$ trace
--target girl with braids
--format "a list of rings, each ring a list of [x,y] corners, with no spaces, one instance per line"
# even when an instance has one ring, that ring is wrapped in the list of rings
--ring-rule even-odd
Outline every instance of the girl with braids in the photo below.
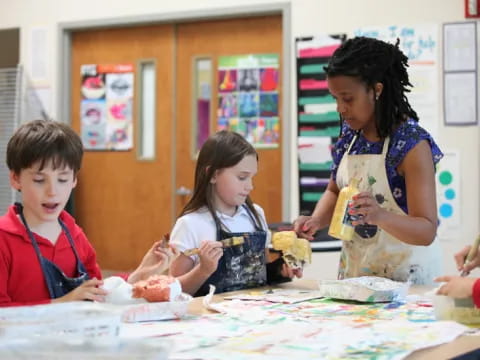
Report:
[[[359,188],[361,192],[354,197],[348,211],[354,221],[355,233],[353,241],[343,241],[338,277],[343,278],[369,275],[416,283],[430,283],[441,269],[436,269],[441,259],[438,241],[434,241],[438,224],[435,188],[435,164],[444,156],[429,133],[418,125],[418,116],[409,104],[406,94],[411,86],[407,71],[407,58],[398,47],[399,41],[394,45],[373,38],[357,37],[347,41],[338,48],[325,68],[330,93],[336,100],[341,123],[341,134],[332,151],[333,161],[331,176],[327,189],[317,204],[312,215],[299,217],[294,224],[296,232],[310,239],[317,230],[326,227],[330,222],[339,191],[353,178],[360,180]]]
[[[301,270],[293,270],[286,265],[281,257],[266,265],[267,249],[270,239],[270,235],[262,208],[251,201],[249,194],[253,188],[253,178],[257,172],[258,155],[250,143],[237,133],[226,131],[220,131],[209,138],[201,148],[196,166],[193,195],[182,211],[172,231],[170,241],[182,253],[170,266],[170,274],[180,279],[183,291],[198,296],[208,294],[209,284],[215,285],[217,293],[260,286],[270,283],[288,280],[294,276],[301,276]],[[231,237],[243,237],[243,244],[223,248],[220,241]],[[189,254],[186,250],[198,247],[198,254]]]

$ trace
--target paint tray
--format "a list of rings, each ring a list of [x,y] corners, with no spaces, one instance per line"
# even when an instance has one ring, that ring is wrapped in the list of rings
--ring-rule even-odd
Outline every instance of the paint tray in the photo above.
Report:
[[[476,308],[471,297],[466,299],[455,299],[448,296],[434,294],[432,298],[436,320],[450,320],[474,327],[480,327],[480,308]]]
[[[187,313],[189,303],[193,297],[185,293],[181,293],[175,297],[173,301],[157,302],[153,302],[130,305],[123,305],[124,310],[121,318],[123,322],[132,322],[153,321],[177,319],[184,317]]]
[[[319,283],[319,289],[322,296],[342,300],[349,300],[372,303],[379,302],[388,302],[402,300],[406,297],[409,287],[409,283],[397,282],[386,278],[371,276],[363,276],[361,277],[351,278],[340,280],[321,280]]]

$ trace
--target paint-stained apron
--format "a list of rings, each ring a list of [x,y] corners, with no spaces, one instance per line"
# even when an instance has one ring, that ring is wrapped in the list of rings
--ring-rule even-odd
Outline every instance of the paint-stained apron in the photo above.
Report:
[[[356,227],[353,241],[343,241],[338,274],[339,279],[362,276],[379,276],[398,281],[410,281],[415,284],[433,284],[433,278],[441,274],[441,265],[442,259],[440,245],[437,238],[430,246],[417,246],[404,243],[377,226],[365,224]],[[351,178],[360,179],[359,190],[372,192],[380,207],[399,215],[407,215],[397,204],[391,191],[388,181],[385,161],[389,143],[389,138],[385,139],[381,154],[350,155],[350,151],[358,136],[356,134],[340,162],[337,172],[337,184],[339,189],[347,186]]]
[[[219,293],[262,286],[266,285],[267,279],[265,249],[267,234],[257,222],[248,207],[244,205],[256,230],[252,232],[233,233],[225,230],[220,222],[216,218],[217,237],[217,241],[222,240],[236,236],[244,237],[244,244],[223,248],[223,254],[218,263],[217,269],[205,282],[194,296],[203,296],[207,294],[209,290],[209,284],[215,285],[216,289],[215,293]]]
[[[70,292],[85,282],[89,277],[84,265],[80,258],[75,246],[74,241],[66,225],[58,218],[59,223],[66,235],[76,259],[77,277],[69,277],[54,263],[43,256],[36,240],[27,223],[23,213],[23,208],[21,204],[16,203],[16,210],[22,220],[35,251],[40,264],[51,299],[55,299],[63,296]]]

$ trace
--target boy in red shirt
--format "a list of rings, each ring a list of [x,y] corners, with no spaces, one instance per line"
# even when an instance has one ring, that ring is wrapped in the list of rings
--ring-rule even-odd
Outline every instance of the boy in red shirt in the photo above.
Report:
[[[480,278],[476,278],[456,276],[444,276],[434,279],[438,282],[446,282],[438,289],[437,293],[455,298],[465,298],[472,297],[474,303],[477,308],[480,308]],[[465,264],[465,259],[472,246],[467,246],[459,252],[454,257],[457,265],[457,269],[468,274],[471,270],[480,265],[480,251],[477,251],[476,257],[471,261]]]
[[[89,300],[102,301],[107,293],[102,287],[101,272],[96,260],[96,253],[81,229],[64,209],[72,190],[76,184],[83,154],[83,147],[80,137],[67,125],[60,122],[37,120],[25,124],[18,128],[7,145],[7,164],[10,171],[10,185],[21,193],[22,204],[11,205],[5,215],[0,218],[0,306],[28,305],[81,300]],[[175,249],[161,247],[157,241],[147,252],[138,268],[128,276],[127,282],[132,283],[163,272],[178,253]]]

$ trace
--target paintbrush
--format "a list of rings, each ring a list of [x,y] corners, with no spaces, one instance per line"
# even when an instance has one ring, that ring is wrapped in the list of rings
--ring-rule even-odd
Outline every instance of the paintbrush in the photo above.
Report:
[[[233,237],[221,240],[219,241],[222,243],[222,247],[230,247],[243,244],[245,241],[243,236],[237,236]],[[192,248],[194,249],[189,249],[184,251],[183,254],[187,256],[195,255],[199,253],[199,248]]]
[[[478,248],[480,244],[480,234],[475,240],[472,245],[465,259],[464,264],[465,265],[466,265],[470,262],[477,256]],[[469,271],[463,270],[460,276],[462,276],[463,277],[468,275],[469,273]]]
[[[464,266],[468,264],[469,262],[473,261],[476,256],[477,256],[478,248],[480,244],[480,234],[475,240],[472,245],[464,261]],[[457,307],[465,307],[470,308],[474,307],[473,300],[471,297],[469,298],[454,299],[454,306]],[[469,272],[469,271],[464,270],[463,269],[460,275],[462,277],[468,276]]]
[[[167,248],[169,247],[170,235],[171,234],[167,233],[162,237],[162,240],[160,244],[160,247],[163,248]]]

